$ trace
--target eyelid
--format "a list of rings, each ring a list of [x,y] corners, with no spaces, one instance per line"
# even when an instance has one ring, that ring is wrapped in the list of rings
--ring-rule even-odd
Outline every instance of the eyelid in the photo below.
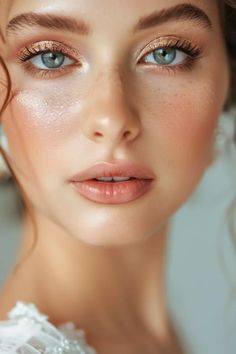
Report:
[[[26,46],[18,52],[17,56],[17,60],[27,74],[31,74],[33,77],[41,79],[55,79],[58,77],[63,76],[71,72],[76,68],[81,71],[81,68],[85,69],[87,66],[83,56],[81,55],[79,51],[61,42],[53,40],[45,40],[39,41]],[[31,63],[31,59],[36,57],[39,55],[48,52],[57,52],[61,53],[65,56],[74,61],[74,63],[50,70],[50,69],[37,68]]]
[[[72,59],[80,60],[81,61],[82,60],[82,56],[79,52],[79,51],[69,46],[62,43],[62,42],[50,40],[46,40],[42,41],[36,42],[26,46],[22,49],[19,50],[16,55],[19,61],[23,62],[35,56],[47,51],[57,51],[62,53]],[[33,53],[29,58],[30,52]]]
[[[38,41],[26,46],[18,51],[17,57],[19,62],[24,68],[26,72],[30,73],[39,78],[55,78],[63,75],[76,68],[85,69],[88,63],[78,50],[59,41],[51,40],[41,40],[43,41]],[[169,35],[151,40],[145,47],[138,51],[136,51],[135,57],[138,58],[138,64],[140,64],[140,60],[146,55],[159,48],[169,47],[170,48],[175,48],[187,54],[187,59],[185,63],[181,64],[172,65],[171,71],[175,66],[179,68],[190,67],[190,64],[197,58],[201,56],[203,49],[192,41],[186,39],[182,37],[171,36]],[[32,64],[30,60],[40,54],[53,51],[61,53],[73,60],[75,60],[75,63],[70,65],[64,66],[54,70],[37,68]],[[165,65],[165,71],[169,66]]]
[[[184,48],[186,48],[186,54],[188,54],[187,48],[189,47],[190,48],[199,52],[200,55],[200,50],[199,46],[195,43],[182,37],[170,36],[167,36],[163,37],[157,38],[149,42],[145,47],[140,50],[137,56],[137,62],[139,62],[142,57],[159,48],[170,47],[175,48],[182,47],[178,50],[182,50],[184,53]]]

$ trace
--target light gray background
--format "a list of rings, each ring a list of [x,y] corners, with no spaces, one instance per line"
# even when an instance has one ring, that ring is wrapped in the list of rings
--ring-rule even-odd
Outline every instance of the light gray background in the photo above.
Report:
[[[217,141],[217,145],[220,155],[214,165],[208,169],[198,189],[186,205],[178,212],[173,220],[171,237],[169,243],[169,259],[167,273],[168,295],[169,306],[180,333],[182,333],[189,348],[188,354],[236,354],[236,293],[230,299],[230,291],[236,283],[236,250],[234,251],[231,240],[231,236],[228,230],[228,209],[230,203],[236,195],[236,151],[234,147],[226,145],[227,140],[232,134],[232,119],[226,116],[222,116],[220,128],[223,132]],[[0,187],[0,283],[2,283],[14,259],[20,240],[20,222],[17,212],[15,196],[10,185],[5,184]]]
[[[236,197],[236,150],[234,145],[227,143],[232,140],[233,128],[231,116],[222,115],[219,128],[221,132],[218,137],[216,146],[219,156],[215,163],[209,168],[196,192],[186,205],[177,213],[173,223],[170,245],[170,252],[168,273],[169,303],[179,328],[184,334],[191,350],[188,352],[196,354],[236,354],[236,291],[232,296],[232,292],[236,284],[236,251],[233,247],[233,238],[236,245],[236,227],[233,235],[229,230],[230,222],[236,221],[236,205],[230,219],[229,212],[229,206]]]

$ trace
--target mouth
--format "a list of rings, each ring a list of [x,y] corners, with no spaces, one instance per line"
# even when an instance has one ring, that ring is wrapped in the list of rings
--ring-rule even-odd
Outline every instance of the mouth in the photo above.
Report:
[[[133,177],[127,177],[117,176],[113,176],[111,177],[100,177],[92,179],[95,180],[99,182],[111,183],[115,183],[126,182],[137,178]]]
[[[103,204],[121,204],[133,201],[141,197],[150,190],[155,178],[154,173],[144,166],[125,163],[120,164],[100,163],[101,164],[96,164],[90,168],[79,173],[72,178],[71,182],[76,191],[85,198],[91,201]]]

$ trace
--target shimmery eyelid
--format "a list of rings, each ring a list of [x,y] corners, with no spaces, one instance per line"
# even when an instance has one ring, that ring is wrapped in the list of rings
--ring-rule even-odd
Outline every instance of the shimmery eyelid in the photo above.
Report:
[[[84,67],[86,62],[79,52],[79,51],[58,41],[48,40],[44,40],[29,45],[20,50],[17,56],[18,62],[23,65],[25,72],[42,79],[52,79],[68,73],[75,67]],[[171,36],[164,36],[166,37],[157,38],[149,42],[139,53],[138,65],[141,59],[156,49],[165,47],[174,48],[186,53],[188,56],[184,63],[162,67],[160,64],[158,70],[168,70],[172,72],[179,70],[190,69],[194,61],[201,56],[203,49],[202,49],[191,41],[181,37]],[[76,60],[74,64],[69,65],[53,70],[36,68],[30,61],[33,57],[47,52],[59,52],[73,60]],[[151,66],[158,66],[154,64]]]
[[[17,60],[21,66],[22,65],[24,70],[26,74],[31,74],[33,77],[41,79],[55,79],[70,72],[74,69],[81,68],[83,64],[82,64],[84,60],[79,51],[58,41],[54,41],[50,40],[51,41],[42,41],[31,44],[25,47],[18,52],[17,56]],[[58,68],[54,70],[44,69],[40,69],[34,66],[30,61],[33,57],[47,52],[59,52],[66,56],[75,61],[75,64],[68,65]]]
[[[63,43],[56,41],[40,41],[42,42],[37,42],[33,44],[27,46],[20,50],[17,54],[17,58],[21,61],[25,61],[31,57],[43,53],[41,52],[52,51],[57,51],[63,53],[63,54],[68,56],[71,58],[77,58],[81,59],[81,56],[79,52],[73,48],[63,44]]]
[[[157,38],[151,41],[139,52],[138,57],[138,61],[145,55],[156,49],[166,47],[170,47],[182,50],[183,52],[185,48],[187,53],[189,51],[193,51],[196,55],[200,55],[202,51],[200,47],[195,43],[193,43],[190,41],[181,37],[168,36],[166,37]],[[189,50],[187,51],[187,47]]]

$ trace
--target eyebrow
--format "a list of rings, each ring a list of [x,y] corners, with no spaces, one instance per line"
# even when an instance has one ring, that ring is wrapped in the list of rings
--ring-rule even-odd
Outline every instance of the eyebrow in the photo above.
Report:
[[[184,3],[168,8],[169,9],[164,9],[158,12],[155,12],[147,16],[141,18],[136,26],[135,25],[134,31],[144,30],[164,23],[170,21],[178,21],[185,20],[185,21],[189,20],[194,21],[198,24],[208,29],[212,29],[212,22],[208,16],[203,10],[196,6],[188,3]]]
[[[6,34],[9,35],[17,33],[21,29],[34,26],[49,29],[63,30],[81,35],[88,35],[90,31],[89,25],[81,19],[76,19],[71,17],[65,16],[61,16],[50,14],[42,14],[31,12],[27,13],[24,13],[17,16],[12,19],[7,25]]]
[[[58,15],[29,12],[18,15],[9,21],[6,30],[6,34],[9,36],[13,34],[18,34],[18,31],[22,29],[34,26],[49,29],[63,30],[81,35],[88,35],[91,31],[89,24],[81,19],[76,19],[72,17]],[[209,18],[205,12],[197,6],[188,3],[183,3],[151,14],[141,18],[134,28],[134,32],[135,32],[157,26],[169,21],[191,20],[208,29],[212,29],[212,24]]]

